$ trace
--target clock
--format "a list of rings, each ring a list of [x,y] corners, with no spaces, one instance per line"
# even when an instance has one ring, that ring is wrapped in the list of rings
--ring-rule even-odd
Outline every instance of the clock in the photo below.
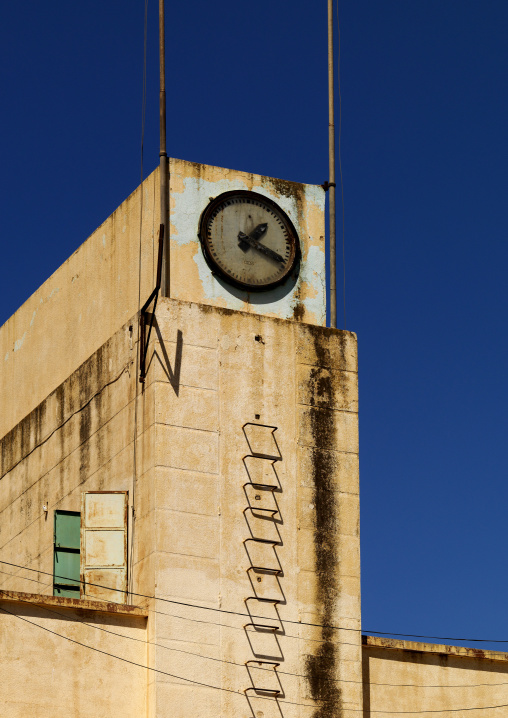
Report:
[[[264,196],[251,191],[238,190],[224,193],[213,199],[202,214],[200,222],[199,235],[204,256],[212,271],[234,286],[250,291],[265,291],[284,283],[296,270],[300,256],[300,246],[298,236],[290,219],[276,203]]]

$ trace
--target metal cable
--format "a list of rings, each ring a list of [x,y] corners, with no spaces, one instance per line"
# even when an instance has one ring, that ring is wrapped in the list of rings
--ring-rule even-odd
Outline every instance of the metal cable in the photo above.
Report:
[[[195,657],[245,668],[245,663],[239,663],[180,649],[170,646],[166,646],[155,642],[137,638],[117,633],[93,624],[88,623],[79,619],[69,619],[68,615],[44,606],[41,607],[46,611],[59,616],[65,619],[112,635],[118,637],[171,651],[176,652]],[[394,687],[425,688],[436,688],[440,689],[447,688],[465,688],[464,684],[450,684],[446,685],[428,684],[417,684],[411,683],[407,684],[378,682],[369,681],[369,685],[374,685]],[[496,683],[482,683],[474,684],[468,683],[466,688],[490,686],[494,687],[508,685],[507,681]],[[292,673],[278,669],[277,674],[295,677],[308,678],[305,674]],[[351,679],[330,679],[334,682],[339,683],[355,683],[363,685],[363,681]],[[269,668],[256,667],[256,670],[261,670],[271,672],[274,670]],[[29,605],[34,605],[30,602],[19,599],[21,603]],[[161,612],[156,612],[169,616],[174,615]],[[346,643],[346,645],[358,645],[356,644]],[[342,645],[346,642],[337,642]]]
[[[121,593],[127,593],[131,595],[152,600],[157,600],[177,605],[231,615],[236,615],[245,618],[267,618],[249,613],[245,613],[207,606],[201,606],[194,604],[174,600],[130,591],[125,592],[121,590],[95,583],[80,580],[78,584],[91,586]],[[333,629],[360,633],[360,629],[347,628],[331,625],[281,619],[281,622],[294,625]],[[40,570],[41,569],[33,569],[2,560],[0,560],[1,564],[12,566],[24,570],[41,574],[74,581],[68,577]],[[349,620],[351,617],[346,617],[342,620]],[[313,639],[304,639],[308,641]]]
[[[147,24],[148,0],[145,0],[144,9],[144,31],[143,54],[142,101],[141,141],[140,154],[140,212],[139,235],[138,278],[138,303],[137,316],[139,316],[141,305],[142,247],[143,210],[144,194],[144,143],[146,112],[147,61]],[[133,463],[131,518],[130,544],[129,581],[133,581],[135,521],[135,502],[137,478],[137,435],[138,413],[138,395],[139,391],[137,379],[139,372],[139,354],[138,350],[140,337],[140,324],[137,320],[137,341],[135,346],[136,356],[134,416]]]
[[[180,680],[212,689],[235,694],[246,697],[244,692],[231,689],[223,688],[173,674],[153,667],[140,664],[125,658],[91,646],[59,633],[39,624],[17,615],[0,606],[1,611],[12,616],[17,619],[43,630],[51,634],[88,649],[132,665]],[[477,710],[489,710],[508,707],[508,704],[486,706],[454,708],[450,709],[428,710],[411,711],[375,710],[370,709],[370,714],[411,715],[415,715],[458,712]],[[316,706],[317,701],[313,704],[308,704],[289,701],[257,695],[256,700],[269,700],[274,701],[279,704],[295,705],[310,708],[315,710]],[[347,708],[351,712],[363,712],[363,709]]]
[[[365,628],[363,631],[370,634],[382,634],[386,636],[392,636],[422,638],[451,641],[491,643],[508,643],[508,639],[493,639],[454,637],[447,637],[417,634],[409,634],[390,632],[386,632]],[[131,595],[152,600],[157,600],[187,607],[250,618],[267,618],[262,616],[207,606],[202,606],[195,604],[154,596],[138,593],[128,591]],[[353,632],[361,632],[362,629],[349,628],[332,625],[281,619],[281,622],[293,625],[305,626]],[[5,561],[0,559],[0,564],[8,565],[19,569],[59,578],[69,579],[69,577],[62,576],[55,574]],[[120,589],[116,589],[98,584],[82,581],[78,583],[123,593],[126,593]],[[357,620],[352,617],[343,617],[343,620]],[[25,581],[22,577],[17,577]]]
[[[341,53],[341,41],[339,15],[339,9],[338,0],[336,0],[337,23],[338,37],[338,84],[339,106],[339,120],[338,143],[338,153],[339,169],[341,188],[342,214],[342,244],[343,266],[343,297],[344,319],[344,330],[346,330],[346,275],[345,252],[345,215],[344,190],[342,164],[341,149],[342,117],[341,81],[340,63]]]

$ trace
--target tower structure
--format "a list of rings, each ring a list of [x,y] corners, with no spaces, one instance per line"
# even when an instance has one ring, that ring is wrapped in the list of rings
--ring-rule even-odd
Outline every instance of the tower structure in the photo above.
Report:
[[[145,317],[150,326],[143,380],[140,384],[140,310],[156,279],[159,174],[156,170],[0,329],[3,362],[1,427],[0,534],[2,637],[11,650],[1,653],[2,670],[15,698],[6,702],[5,716],[40,715],[70,709],[72,715],[243,718],[357,716],[362,709],[356,335],[326,327],[324,192],[322,188],[171,159],[170,216],[171,297],[160,297],[156,311]],[[55,672],[62,675],[58,692],[46,693]],[[29,676],[35,660],[42,670]],[[24,685],[25,702],[17,700]]]

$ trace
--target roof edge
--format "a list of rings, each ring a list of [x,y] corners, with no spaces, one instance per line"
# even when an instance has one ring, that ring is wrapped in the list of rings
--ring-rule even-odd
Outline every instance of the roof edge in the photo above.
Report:
[[[426,653],[475,659],[508,662],[508,653],[458,646],[424,643],[374,636],[362,635],[362,647],[377,648],[390,650],[409,651],[422,653]]]

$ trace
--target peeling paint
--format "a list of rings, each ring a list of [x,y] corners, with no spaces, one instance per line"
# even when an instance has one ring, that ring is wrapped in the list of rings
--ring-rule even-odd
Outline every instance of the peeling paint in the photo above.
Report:
[[[301,281],[306,283],[316,291],[313,295],[310,291],[308,296],[303,298],[302,301],[308,312],[314,314],[317,324],[324,324],[326,320],[326,289],[325,250],[317,246],[310,246],[308,251],[307,262],[303,264],[301,271]]]
[[[182,196],[179,200],[171,217],[172,221],[171,238],[180,246],[196,241],[198,223],[201,212],[208,203],[211,197],[215,197],[227,191],[234,189],[248,189],[246,183],[239,180],[230,180],[208,181],[201,178],[185,177],[183,182],[184,188]]]
[[[13,350],[15,352],[17,352],[22,346],[26,337],[27,332],[24,332],[23,336],[15,342]]]
[[[325,323],[324,228],[324,191],[318,186],[299,184],[245,172],[171,159],[171,293],[175,299],[295,321],[320,325]],[[0,377],[0,391],[3,403],[0,419],[0,432],[8,431],[102,343],[138,310],[138,279],[141,279],[141,297],[148,297],[153,288],[156,263],[154,254],[158,225],[159,170],[155,170],[145,181],[143,194],[146,216],[151,220],[143,224],[141,276],[138,266],[140,187],[111,215],[27,301],[0,330],[0,354],[4,356],[4,366],[13,359],[12,350],[17,350],[13,374]],[[202,255],[197,233],[200,214],[213,196],[234,188],[253,190],[276,201],[289,216],[297,229],[302,245],[301,274],[269,293],[249,293],[236,291],[213,276]],[[50,348],[58,347],[59,361],[48,361]],[[37,375],[36,387],[25,378]]]
[[[237,310],[323,325],[326,320],[326,291],[324,225],[324,193],[320,186],[299,184],[226,169],[172,160],[170,200],[171,212],[171,240],[172,296],[183,300],[200,302]],[[198,233],[200,215],[211,200],[221,194],[233,190],[252,190],[276,202],[291,219],[299,235],[302,253],[299,277],[290,277],[285,284],[271,291],[260,293],[248,292],[234,288],[212,273],[202,253]]]
[[[59,287],[55,287],[46,298],[42,297],[39,301],[39,306],[42,305],[51,298],[55,295],[59,293],[60,289]],[[30,323],[31,328],[34,324],[35,320],[39,307],[38,307],[33,311]],[[79,276],[80,275],[75,275],[77,276],[72,278],[72,281]],[[21,343],[18,348],[19,350]]]

